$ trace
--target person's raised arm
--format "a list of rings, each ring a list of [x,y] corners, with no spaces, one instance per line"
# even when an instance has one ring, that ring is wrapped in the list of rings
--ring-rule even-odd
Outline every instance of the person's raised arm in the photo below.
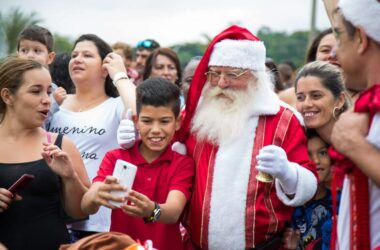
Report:
[[[107,69],[109,75],[117,89],[124,104],[125,110],[130,109],[133,111],[133,114],[136,114],[136,102],[135,91],[136,87],[132,81],[128,78],[124,64],[121,56],[113,52],[112,52],[107,55],[103,61],[103,67]]]
[[[43,157],[49,166],[62,180],[62,196],[65,212],[70,216],[74,218],[82,218],[86,216],[82,211],[80,206],[81,200],[90,183],[84,167],[82,159],[78,150],[72,141],[65,137],[64,136],[62,143],[62,151],[58,146],[51,144],[43,143],[44,146],[42,154]]]

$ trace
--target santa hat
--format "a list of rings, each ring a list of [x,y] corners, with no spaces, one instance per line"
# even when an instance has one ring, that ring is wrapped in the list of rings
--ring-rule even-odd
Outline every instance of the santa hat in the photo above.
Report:
[[[264,71],[265,67],[266,51],[263,42],[258,40],[254,41],[250,40],[241,40],[225,39],[215,44],[214,48],[211,55],[208,65],[211,66],[223,66],[247,69],[258,71]]]
[[[223,31],[212,40],[206,50],[194,74],[188,94],[185,113],[185,117],[182,123],[179,133],[179,140],[183,142],[186,140],[190,132],[191,121],[196,109],[198,102],[207,79],[205,73],[210,65],[215,66],[225,66],[242,68],[256,70],[261,70],[265,69],[265,48],[262,42],[247,29],[234,25]]]
[[[354,26],[358,27],[362,27],[368,36],[375,40],[376,42],[380,43],[380,0],[339,0],[338,5],[342,13],[346,20],[350,21]]]

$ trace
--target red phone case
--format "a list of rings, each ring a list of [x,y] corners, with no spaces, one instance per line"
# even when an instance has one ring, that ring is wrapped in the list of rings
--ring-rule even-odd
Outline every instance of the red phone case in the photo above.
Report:
[[[23,174],[19,179],[8,188],[8,192],[9,191],[14,195],[23,187],[27,184],[32,180],[35,178],[34,175],[27,174]]]

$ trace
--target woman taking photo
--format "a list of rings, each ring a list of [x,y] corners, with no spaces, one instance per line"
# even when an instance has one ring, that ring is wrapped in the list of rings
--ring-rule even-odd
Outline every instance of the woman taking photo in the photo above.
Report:
[[[61,135],[46,132],[42,127],[50,107],[51,78],[48,70],[36,61],[9,57],[2,62],[0,68],[0,89],[1,93],[0,108],[0,228],[0,241],[8,248],[13,250],[22,249],[58,249],[59,245],[70,241],[63,216],[59,216],[63,210],[70,216],[76,218],[85,217],[80,208],[80,201],[89,183],[80,154],[71,140]],[[6,190],[24,174],[34,175],[34,179],[15,194]]]

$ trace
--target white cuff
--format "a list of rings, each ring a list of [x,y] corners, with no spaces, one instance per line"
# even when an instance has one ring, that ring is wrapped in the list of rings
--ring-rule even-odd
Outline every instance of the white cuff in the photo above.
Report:
[[[277,179],[275,180],[276,192],[278,197],[285,205],[295,207],[300,206],[304,204],[313,198],[317,189],[317,179],[313,173],[307,169],[293,162],[289,162],[294,166],[297,171],[297,182],[296,191],[293,198],[291,200],[282,188],[280,183]]]

